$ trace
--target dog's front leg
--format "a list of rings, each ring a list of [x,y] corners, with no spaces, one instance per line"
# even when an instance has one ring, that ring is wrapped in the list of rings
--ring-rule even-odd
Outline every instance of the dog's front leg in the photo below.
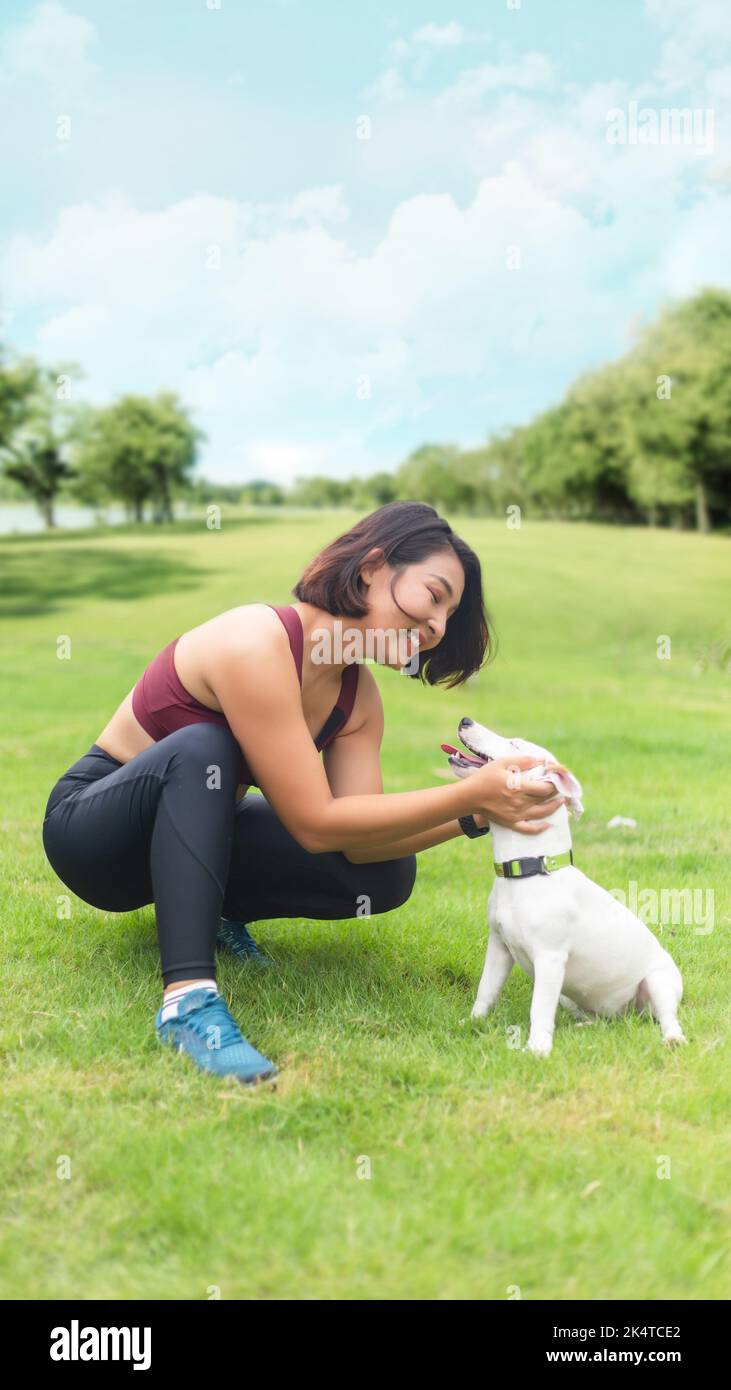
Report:
[[[534,986],[530,1014],[530,1031],[526,1049],[538,1056],[547,1056],[551,1052],[555,1022],[555,1017],[563,984],[567,955],[562,952],[549,952],[543,951],[535,955],[534,964]]]
[[[494,1005],[514,963],[513,958],[493,924],[490,929],[484,969],[478,989],[476,1000],[471,1012],[471,1018],[483,1018]]]

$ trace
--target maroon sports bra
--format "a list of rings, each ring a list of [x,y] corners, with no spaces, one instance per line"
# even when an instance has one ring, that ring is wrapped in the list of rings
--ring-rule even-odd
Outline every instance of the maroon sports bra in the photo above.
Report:
[[[178,729],[196,722],[210,722],[230,727],[224,713],[209,708],[192,696],[181,683],[174,665],[173,654],[179,637],[175,637],[149,664],[132,691],[132,706],[134,715],[145,730],[156,742]],[[326,747],[349,718],[356,696],[359,667],[358,662],[351,662],[344,670],[337,702],[314,741],[319,752]],[[301,689],[304,639],[301,618],[291,605],[268,604],[276,611],[287,631]],[[240,782],[249,785],[257,785],[242,753]]]

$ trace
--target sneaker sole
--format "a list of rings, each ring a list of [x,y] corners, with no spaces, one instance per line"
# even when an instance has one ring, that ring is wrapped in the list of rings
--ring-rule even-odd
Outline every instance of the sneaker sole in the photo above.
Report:
[[[246,1078],[236,1074],[235,1072],[219,1073],[199,1065],[181,1044],[176,1045],[162,1038],[156,1033],[157,1039],[161,1046],[165,1047],[186,1058],[195,1066],[197,1071],[220,1080],[235,1081],[242,1085],[251,1086],[263,1085],[269,1082],[275,1082],[279,1074],[279,1069],[258,1073],[251,1077]]]

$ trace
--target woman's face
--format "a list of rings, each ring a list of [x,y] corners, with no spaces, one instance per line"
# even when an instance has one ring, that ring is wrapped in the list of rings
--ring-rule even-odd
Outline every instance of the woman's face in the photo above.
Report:
[[[459,605],[464,590],[465,576],[462,565],[453,549],[435,551],[424,559],[397,570],[385,563],[365,562],[359,571],[368,587],[369,614],[362,620],[365,628],[383,632],[391,630],[401,634],[399,641],[384,645],[385,664],[398,669],[418,652],[433,648],[442,640],[448,621]],[[411,633],[416,628],[421,640],[411,640]]]

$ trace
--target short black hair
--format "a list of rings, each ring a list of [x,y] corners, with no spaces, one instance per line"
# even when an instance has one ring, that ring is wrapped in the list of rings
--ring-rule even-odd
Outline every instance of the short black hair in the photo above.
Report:
[[[394,501],[379,507],[326,546],[312,559],[291,592],[298,600],[320,608],[335,616],[362,617],[368,612],[367,595],[358,572],[372,548],[381,548],[386,563],[400,570],[439,551],[453,550],[462,565],[465,577],[464,590],[459,605],[446,624],[444,636],[436,647],[418,653],[412,675],[431,685],[442,683],[448,688],[462,684],[495,656],[495,638],[492,622],[484,606],[480,560],[474,551],[429,504],[412,501]]]

